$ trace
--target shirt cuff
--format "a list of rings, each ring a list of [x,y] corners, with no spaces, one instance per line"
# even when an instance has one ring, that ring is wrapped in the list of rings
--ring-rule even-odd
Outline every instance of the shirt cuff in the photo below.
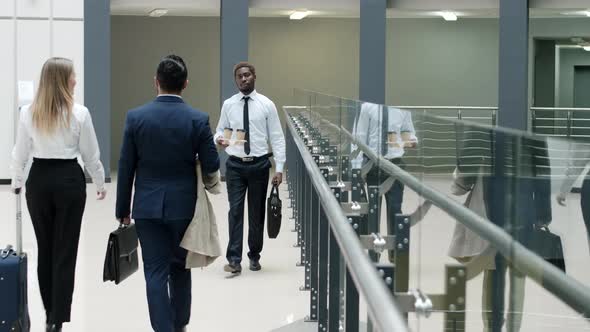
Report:
[[[11,186],[13,189],[22,188],[23,182],[21,178],[13,178],[11,182]]]
[[[218,138],[222,136],[221,134],[217,133],[215,133],[213,137],[214,141],[214,144],[218,144]]]
[[[277,162],[276,165],[276,172],[278,173],[282,173],[284,168],[284,162]]]
[[[103,184],[98,184],[98,183],[96,184],[97,192],[104,192],[105,190],[104,182]]]

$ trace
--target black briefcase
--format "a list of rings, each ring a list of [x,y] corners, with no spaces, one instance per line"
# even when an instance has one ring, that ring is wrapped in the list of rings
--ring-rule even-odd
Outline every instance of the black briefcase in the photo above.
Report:
[[[134,224],[125,225],[121,224],[119,228],[109,234],[109,236],[103,272],[103,281],[114,281],[117,285],[138,270],[138,239],[136,229]]]
[[[545,260],[566,273],[566,269],[562,244],[561,237],[551,232],[547,226],[542,226],[532,225],[532,230],[528,228],[530,233],[526,242],[526,247],[527,247]]]
[[[267,200],[267,231],[269,238],[276,238],[280,231],[282,215],[282,202],[279,197],[278,190],[278,186],[273,185],[270,195]]]

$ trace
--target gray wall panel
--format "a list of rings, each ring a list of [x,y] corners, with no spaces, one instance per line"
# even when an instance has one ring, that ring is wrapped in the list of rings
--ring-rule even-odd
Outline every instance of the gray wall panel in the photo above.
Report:
[[[441,105],[496,106],[498,98],[498,19],[460,19],[456,22],[446,22],[441,19],[387,19],[386,88],[386,103],[401,105]],[[127,110],[150,100],[155,94],[152,81],[158,58],[173,50],[184,56],[189,64],[189,87],[185,97],[192,105],[210,113],[212,126],[216,125],[219,112],[220,88],[219,65],[220,49],[219,18],[185,17],[166,17],[154,19],[144,17],[112,16],[112,99],[113,164],[117,163],[124,115]],[[293,103],[293,88],[302,87],[348,98],[358,98],[359,84],[359,19],[328,19],[308,18],[301,21],[291,21],[285,18],[249,18],[249,60],[257,66],[257,89],[272,99],[279,107]],[[557,36],[590,35],[590,26],[587,19],[536,19],[531,21],[530,36]]]
[[[590,65],[590,52],[585,51],[582,49],[562,49],[560,59],[560,94],[559,107],[574,107],[574,66],[579,65]]]

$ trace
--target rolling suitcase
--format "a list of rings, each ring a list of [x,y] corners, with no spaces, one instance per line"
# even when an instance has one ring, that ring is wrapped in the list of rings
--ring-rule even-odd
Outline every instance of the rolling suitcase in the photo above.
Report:
[[[16,209],[17,235],[16,250],[10,245],[0,251],[0,332],[30,332],[30,321],[28,309],[27,292],[27,255],[22,252],[22,223],[21,196],[19,193],[16,197]]]

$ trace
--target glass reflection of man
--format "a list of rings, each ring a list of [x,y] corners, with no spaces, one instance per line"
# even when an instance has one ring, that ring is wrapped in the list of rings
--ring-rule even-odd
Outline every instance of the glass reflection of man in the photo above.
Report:
[[[588,173],[582,175],[590,164],[590,144],[587,142],[568,142],[569,148],[569,152],[565,177],[560,184],[560,191],[556,198],[558,203],[563,206],[566,206],[567,195],[571,190],[577,180],[582,176],[582,181],[583,179],[581,190],[580,202],[583,220],[586,228],[587,237],[590,245],[590,174]]]
[[[366,144],[371,150],[400,167],[404,168],[403,158],[406,148],[415,148],[418,142],[412,120],[411,113],[397,108],[370,103],[362,103],[357,122],[354,130],[356,138],[361,142]],[[402,214],[402,208],[404,185],[397,179],[385,194],[387,210],[387,222],[388,234],[394,234],[394,226],[395,214]],[[381,170],[377,162],[367,174],[366,181],[369,186],[379,186],[391,175]],[[370,160],[361,153],[352,161],[353,168],[360,168]],[[389,260],[393,262],[393,252],[389,251]]]

